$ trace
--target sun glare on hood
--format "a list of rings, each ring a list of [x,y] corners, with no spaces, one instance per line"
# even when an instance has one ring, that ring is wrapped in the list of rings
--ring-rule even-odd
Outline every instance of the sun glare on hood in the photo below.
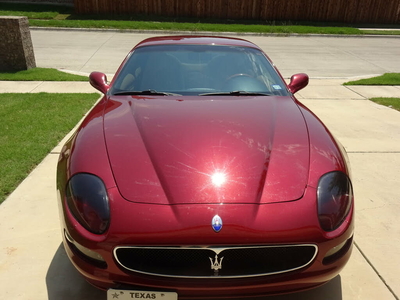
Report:
[[[227,178],[226,174],[218,171],[211,175],[211,180],[212,184],[216,187],[220,187],[226,183],[227,179]]]

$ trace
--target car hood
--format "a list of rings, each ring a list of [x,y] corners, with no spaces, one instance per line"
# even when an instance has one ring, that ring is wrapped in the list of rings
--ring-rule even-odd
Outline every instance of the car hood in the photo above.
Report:
[[[267,203],[298,200],[302,197],[307,183],[309,164],[309,145],[307,129],[303,116],[294,100],[289,97],[249,97],[202,96],[193,97],[151,96],[147,97],[129,96],[112,96],[107,103],[104,115],[104,129],[110,164],[120,193],[127,200],[135,202],[157,204],[180,204],[203,203],[207,204],[226,203]]]

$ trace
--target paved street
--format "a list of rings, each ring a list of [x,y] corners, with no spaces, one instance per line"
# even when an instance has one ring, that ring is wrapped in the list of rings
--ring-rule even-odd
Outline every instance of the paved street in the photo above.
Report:
[[[278,37],[244,36],[243,38],[250,40],[260,46],[271,58],[285,77],[290,77],[293,73],[305,72],[311,77],[343,77],[362,76],[374,74],[381,74],[387,72],[398,72],[400,68],[400,38],[392,38],[310,37]],[[71,31],[31,30],[37,64],[42,67],[54,67],[89,73],[94,70],[110,74],[114,73],[129,50],[141,40],[159,34],[145,34],[93,31]]]
[[[389,72],[400,72],[400,38],[270,37],[248,36],[243,37],[258,44],[271,58],[286,78],[295,73],[304,72],[309,74],[312,79],[308,87],[296,94],[299,100],[314,111],[342,143],[348,152],[352,169],[356,201],[356,222],[355,245],[350,261],[340,275],[322,287],[301,293],[262,298],[266,300],[318,300],[322,299],[345,300],[361,299],[366,300],[398,300],[400,296],[400,225],[398,221],[400,214],[400,112],[370,102],[368,98],[376,95],[391,96],[400,96],[400,87],[365,88],[359,87],[345,87],[340,84],[353,77],[360,77]],[[58,145],[0,207],[0,281],[2,285],[0,299],[19,299],[84,300],[106,299],[105,292],[93,288],[80,277],[70,263],[62,247],[55,191],[55,167],[60,149]],[[129,50],[139,41],[152,35],[145,34],[110,32],[31,30],[37,66],[58,68],[86,74],[96,70],[112,75]],[[33,92],[63,90],[95,91],[88,84],[54,83],[33,82],[24,84],[0,82],[0,92],[13,91]]]

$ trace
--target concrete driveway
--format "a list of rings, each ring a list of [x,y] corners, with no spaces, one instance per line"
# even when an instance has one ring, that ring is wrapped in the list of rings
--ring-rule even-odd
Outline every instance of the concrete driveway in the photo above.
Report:
[[[400,216],[400,113],[367,100],[371,95],[384,93],[400,96],[400,87],[378,89],[374,88],[344,87],[339,85],[349,77],[400,71],[399,51],[400,47],[400,38],[269,37],[247,36],[246,38],[260,45],[273,60],[286,78],[296,72],[307,72],[312,78],[310,86],[296,94],[300,101],[310,108],[320,117],[347,149],[351,162],[356,199],[356,225],[355,246],[349,263],[339,276],[322,287],[302,293],[262,298],[267,300],[328,299],[337,300],[346,299],[381,300],[400,299],[400,224],[397,220]],[[106,299],[105,293],[90,286],[79,276],[70,263],[62,248],[55,191],[55,167],[60,149],[58,145],[0,207],[0,278],[1,286],[0,299],[47,299],[56,300],[73,299],[77,300]],[[33,30],[32,35],[37,63],[39,67],[52,67],[87,73],[95,70],[113,74],[121,61],[132,46],[149,35],[144,34],[109,32]],[[8,90],[34,92],[47,90],[48,83],[36,82],[27,87],[20,83],[7,84]],[[70,83],[53,83],[49,89],[59,88],[65,91],[75,90]],[[3,81],[0,85],[0,92],[4,90],[6,85]],[[80,85],[79,91],[87,89]],[[89,85],[87,91],[93,91]]]

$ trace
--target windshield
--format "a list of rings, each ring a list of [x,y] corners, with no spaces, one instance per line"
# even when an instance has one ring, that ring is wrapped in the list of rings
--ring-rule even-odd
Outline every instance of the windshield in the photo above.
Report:
[[[139,48],[134,51],[115,80],[110,94],[126,94],[140,92],[159,94],[202,95],[222,95],[234,92],[234,95],[258,94],[263,95],[288,95],[285,84],[262,52],[256,49],[245,47],[206,45],[159,45]]]

